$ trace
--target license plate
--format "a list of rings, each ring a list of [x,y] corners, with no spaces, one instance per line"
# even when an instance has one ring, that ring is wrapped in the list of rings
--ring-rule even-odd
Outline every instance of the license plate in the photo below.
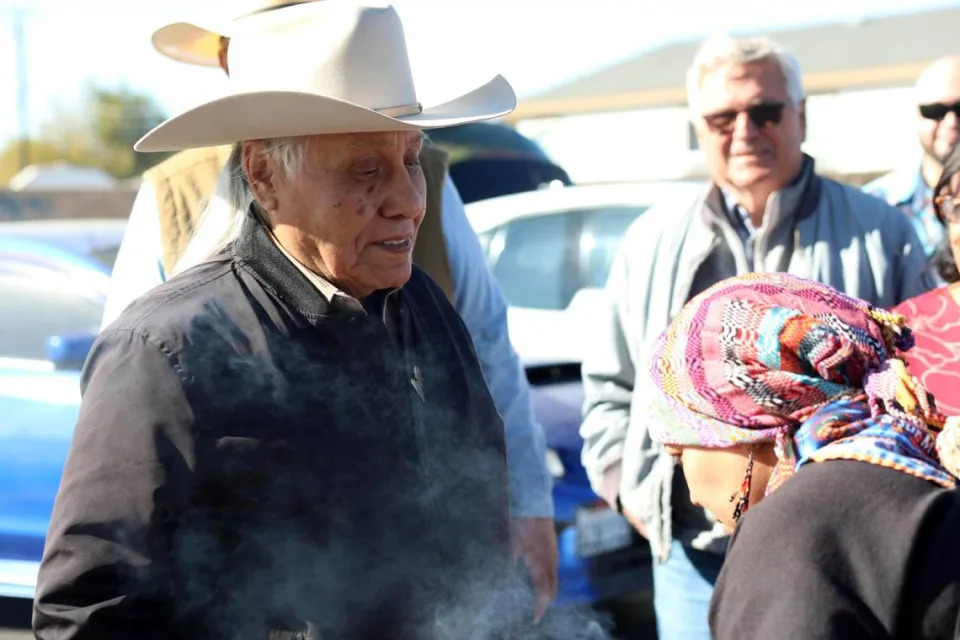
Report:
[[[610,508],[599,508],[597,509],[578,509],[576,516],[576,525],[577,529],[576,548],[577,554],[581,557],[591,557],[628,547],[633,541],[633,529],[627,520],[620,514]]]

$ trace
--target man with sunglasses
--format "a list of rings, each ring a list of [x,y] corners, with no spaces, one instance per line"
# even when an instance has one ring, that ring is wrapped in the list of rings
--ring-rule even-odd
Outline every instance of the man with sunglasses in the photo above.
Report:
[[[867,192],[882,198],[905,213],[913,224],[922,242],[927,255],[931,256],[939,243],[944,242],[944,229],[933,210],[931,186],[935,185],[943,169],[943,161],[960,138],[960,54],[939,58],[923,71],[916,83],[918,137],[922,153],[919,163],[914,159],[908,164],[885,175],[864,187]]]
[[[801,150],[806,131],[805,95],[799,61],[776,43],[765,38],[736,39],[725,37],[705,42],[688,72],[687,87],[690,116],[713,179],[693,201],[662,202],[639,218],[627,232],[610,274],[594,340],[582,365],[586,399],[581,435],[584,439],[583,460],[595,490],[621,512],[650,543],[654,561],[654,599],[660,640],[710,638],[706,613],[728,540],[714,515],[692,504],[682,472],[649,437],[649,377],[646,363],[651,346],[686,301],[722,279],[750,272],[787,272],[821,282],[885,308],[932,287],[917,235],[905,217],[881,200],[816,174],[814,160]],[[745,388],[744,393],[764,393],[761,389]]]

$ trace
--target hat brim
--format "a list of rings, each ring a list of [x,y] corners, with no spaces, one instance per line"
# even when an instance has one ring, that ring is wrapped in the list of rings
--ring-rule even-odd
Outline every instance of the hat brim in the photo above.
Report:
[[[156,50],[163,55],[177,61],[200,66],[215,67],[220,67],[219,57],[220,41],[221,36],[229,37],[227,25],[203,24],[188,22],[177,22],[165,26],[155,31],[151,38],[151,42]]]
[[[338,99],[311,93],[286,91],[263,91],[239,93],[212,100],[171,118],[156,127],[139,140],[133,148],[143,152],[175,151],[192,148],[223,145],[248,140],[328,134],[417,130],[439,128],[494,118],[507,114],[516,107],[516,97],[508,82],[500,74],[484,85],[455,99],[408,116],[390,117],[371,109]]]

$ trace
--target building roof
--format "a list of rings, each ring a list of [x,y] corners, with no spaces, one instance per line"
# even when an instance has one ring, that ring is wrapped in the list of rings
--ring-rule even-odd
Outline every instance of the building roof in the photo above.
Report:
[[[804,70],[804,83],[809,94],[855,88],[877,88],[912,84],[921,71],[936,58],[958,52],[957,28],[960,23],[960,9],[951,9],[776,31],[765,33],[792,51],[799,59]],[[539,117],[681,105],[685,104],[684,77],[701,41],[696,40],[669,44],[626,60],[559,87],[521,101],[509,119],[515,121]]]
[[[55,162],[47,164],[36,164],[27,166],[12,178],[9,183],[9,188],[15,191],[23,191],[43,189],[50,190],[60,189],[71,190],[96,189],[110,189],[116,187],[116,180],[103,169],[92,167],[74,165],[64,162]]]

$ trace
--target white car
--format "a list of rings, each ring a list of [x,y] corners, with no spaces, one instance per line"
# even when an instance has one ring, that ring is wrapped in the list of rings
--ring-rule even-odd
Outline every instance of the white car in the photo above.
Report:
[[[509,305],[508,320],[511,341],[525,364],[579,363],[588,344],[586,338],[596,327],[597,298],[606,282],[615,255],[625,231],[636,218],[656,203],[676,199],[691,201],[704,186],[702,182],[621,183],[553,188],[498,197],[471,203],[466,208],[468,218],[481,241],[490,266]]]

